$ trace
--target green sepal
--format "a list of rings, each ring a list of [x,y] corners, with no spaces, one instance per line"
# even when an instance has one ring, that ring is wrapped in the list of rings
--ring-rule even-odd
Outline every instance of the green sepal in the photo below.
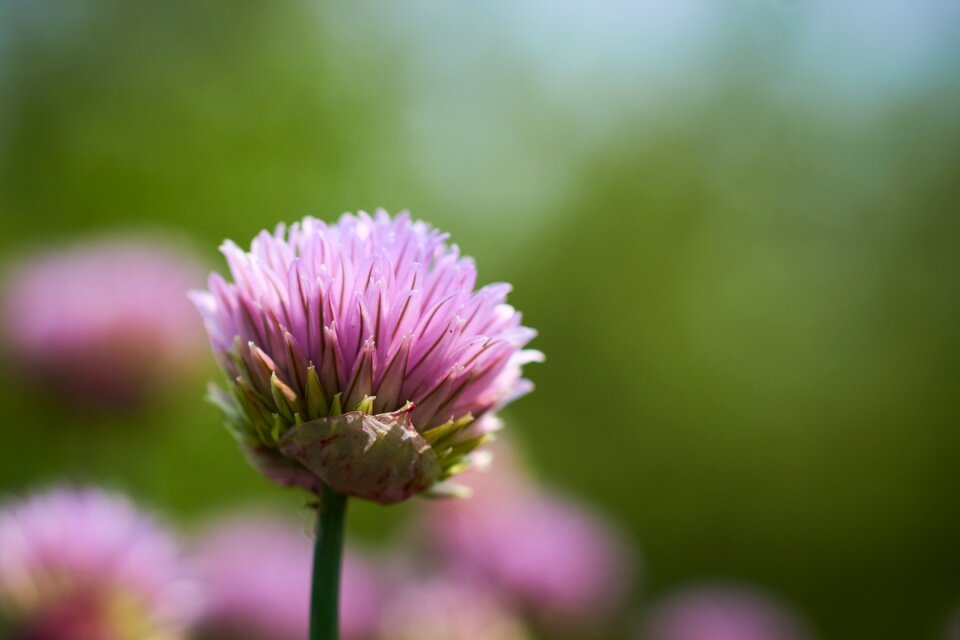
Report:
[[[336,416],[342,414],[342,406],[341,401],[342,397],[342,393],[338,393],[334,395],[333,399],[329,413],[330,416]]]
[[[436,427],[434,427],[422,433],[423,437],[437,450],[441,450],[447,445],[468,426],[472,423],[473,417],[470,413],[459,418],[450,420]]]
[[[307,406],[307,415],[310,420],[329,415],[329,407],[325,393],[321,385],[315,366],[311,364],[307,370],[306,400]]]
[[[446,449],[439,453],[440,460],[445,463],[455,463],[474,450],[482,445],[494,440],[493,434],[488,433],[484,433],[450,445]]]
[[[270,380],[270,385],[274,403],[282,416],[290,422],[294,422],[294,413],[301,410],[299,400],[295,391],[285,383],[279,379],[276,372],[272,372]]]
[[[278,442],[281,436],[286,430],[287,424],[279,414],[274,414],[274,419],[271,431],[272,445]]]
[[[364,398],[358,403],[354,409],[355,411],[359,411],[363,413],[369,414],[373,414],[373,404],[376,396],[364,396]]]

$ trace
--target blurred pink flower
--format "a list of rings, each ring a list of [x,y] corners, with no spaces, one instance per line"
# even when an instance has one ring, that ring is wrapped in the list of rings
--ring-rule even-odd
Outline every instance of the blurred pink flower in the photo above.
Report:
[[[526,640],[530,637],[519,618],[491,593],[459,581],[438,577],[405,583],[393,593],[384,610],[379,638],[383,640]]]
[[[652,610],[641,634],[636,638],[646,640],[803,640],[810,637],[802,621],[791,611],[771,597],[760,592],[736,586],[713,585],[697,587],[680,592],[666,599]]]
[[[263,517],[246,516],[231,518],[220,523],[200,537],[195,554],[197,567],[206,590],[207,606],[200,626],[212,639],[241,638],[245,640],[304,640],[308,632],[310,587],[312,559],[312,544],[307,535],[284,521]],[[359,555],[349,552],[345,555],[341,592],[341,632],[343,640],[359,640],[372,637],[378,623],[384,588],[377,572]]]
[[[107,239],[91,241],[40,255],[15,266],[7,275],[3,308],[3,326],[6,348],[19,372],[50,389],[51,396],[85,404],[136,404],[146,393],[183,372],[188,363],[196,362],[203,334],[186,297],[186,290],[203,280],[201,265],[182,248],[154,237],[136,239]]]
[[[608,523],[581,504],[538,487],[523,474],[502,442],[495,446],[498,463],[497,473],[473,472],[464,480],[475,492],[470,500],[431,503],[427,506],[431,540],[440,549],[444,559],[458,574],[496,589],[519,601],[543,624],[553,627],[593,627],[614,613],[624,602],[633,578],[633,556],[627,545]]]
[[[345,214],[332,225],[312,218],[256,236],[248,253],[230,241],[222,245],[234,282],[212,274],[208,290],[192,294],[204,319],[218,360],[226,373],[229,392],[214,396],[253,462],[270,478],[283,485],[299,485],[314,491],[325,484],[340,493],[392,504],[429,489],[468,466],[471,452],[487,440],[469,424],[531,389],[531,384],[521,377],[521,365],[542,358],[539,352],[522,349],[536,333],[521,324],[521,315],[504,302],[511,286],[499,283],[476,289],[476,268],[443,233],[403,213],[392,218],[381,209],[374,216]]]
[[[186,571],[175,539],[122,497],[93,490],[56,489],[0,507],[0,611],[5,612],[19,637],[31,640],[169,640],[184,638],[186,630],[197,610],[199,592]]]

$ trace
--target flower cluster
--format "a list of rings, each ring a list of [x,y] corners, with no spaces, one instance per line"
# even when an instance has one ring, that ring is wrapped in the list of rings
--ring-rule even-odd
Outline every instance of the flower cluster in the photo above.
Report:
[[[505,440],[493,446],[500,462],[496,474],[475,470],[462,478],[475,493],[470,500],[424,502],[414,535],[406,536],[385,555],[375,558],[354,552],[347,555],[341,598],[341,633],[346,640],[396,640],[409,638],[447,640],[519,640],[531,637],[586,637],[604,632],[622,611],[633,577],[633,553],[607,522],[569,498],[562,498],[539,487],[514,460]],[[253,518],[227,520],[202,537],[197,549],[210,603],[203,627],[217,639],[286,640],[304,637],[308,608],[306,585],[309,581],[310,546],[306,536],[282,522]]]
[[[442,482],[470,466],[472,452],[489,439],[483,418],[532,387],[521,375],[522,364],[541,359],[539,352],[522,349],[536,333],[521,324],[521,315],[504,302],[510,285],[495,284],[476,289],[476,268],[444,234],[404,213],[393,217],[380,210],[374,215],[345,215],[333,226],[313,218],[255,237],[248,252],[229,241],[222,246],[234,282],[212,274],[208,291],[194,292],[193,299],[202,314],[218,360],[227,375],[227,391],[215,390],[212,395],[252,462],[274,481],[318,491],[324,484],[339,493],[390,504],[428,490],[440,494],[452,489]]]
[[[344,216],[333,225],[311,218],[255,237],[248,252],[229,241],[222,246],[232,277],[210,276],[208,291],[192,291],[227,384],[210,392],[251,462],[273,481],[324,494],[316,538],[340,542],[344,499],[328,491],[391,505],[423,492],[429,495],[474,495],[472,500],[422,503],[418,528],[376,559],[348,547],[342,580],[312,581],[322,597],[340,592],[340,635],[345,640],[510,640],[607,636],[620,621],[635,575],[635,556],[617,530],[585,506],[530,480],[506,441],[482,449],[500,427],[495,411],[532,388],[521,368],[543,356],[525,347],[535,334],[507,302],[508,284],[477,287],[475,266],[441,233],[424,223],[382,212]],[[57,489],[0,506],[0,635],[23,640],[299,640],[318,630],[311,608],[311,543],[306,532],[269,517],[234,516],[213,524],[181,552],[181,541],[120,496],[92,489]],[[6,344],[19,367],[75,398],[109,402],[134,400],[195,355],[195,316],[182,294],[196,272],[195,263],[153,243],[115,242],[84,247],[26,265],[7,283]],[[648,640],[803,640],[809,633],[792,612],[764,594],[737,587],[707,585],[668,597],[644,615],[635,631]],[[321,635],[337,634],[332,599],[322,615]],[[320,553],[320,576],[333,577],[340,546],[334,555]],[[495,451],[501,460],[494,473],[483,464]]]
[[[206,587],[209,604],[200,625],[201,637],[222,640],[299,640],[306,637],[310,572],[310,545],[307,537],[283,521],[260,517],[239,517],[224,521],[202,536],[197,548],[197,558]],[[345,640],[431,640],[520,640],[529,637],[521,618],[501,601],[496,593],[446,575],[423,576],[403,568],[410,555],[374,560],[355,551],[346,555],[340,604],[341,636]]]
[[[214,522],[186,546],[131,505],[124,497],[92,489],[55,489],[0,507],[0,636],[33,640],[300,640],[307,635],[311,546],[307,530],[266,515],[233,515]],[[342,640],[521,640],[533,637],[560,638],[605,637],[623,611],[632,573],[632,555],[606,523],[571,501],[546,493],[524,475],[518,465],[501,466],[502,474],[471,473],[466,479],[476,492],[474,501],[426,502],[425,529],[404,537],[384,553],[373,555],[348,548],[343,577],[340,611]],[[774,598],[747,586],[716,584],[684,589],[659,601],[641,617],[635,638],[647,640],[802,640],[811,637],[802,620]],[[498,454],[507,462],[514,458],[500,441]],[[520,507],[531,510],[526,522],[515,515]],[[472,529],[471,540],[460,534]]]

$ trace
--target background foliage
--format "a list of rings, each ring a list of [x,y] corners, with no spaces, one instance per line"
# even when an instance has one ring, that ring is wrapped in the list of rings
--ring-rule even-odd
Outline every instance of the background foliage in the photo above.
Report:
[[[810,2],[664,3],[460,5],[296,2],[134,3],[106,0],[31,2],[12,0],[0,6],[0,241],[4,263],[45,245],[104,231],[158,229],[180,232],[218,269],[217,244],[227,236],[244,242],[260,229],[310,213],[330,219],[343,211],[405,208],[445,229],[479,264],[483,281],[507,280],[549,360],[531,371],[539,390],[512,408],[507,419],[542,474],[616,516],[642,549],[645,576],[636,601],[702,577],[729,577],[763,585],[798,606],[824,638],[934,637],[960,598],[958,381],[960,136],[959,11],[948,2]],[[27,392],[7,366],[1,392],[0,490],[14,491],[64,478],[91,479],[123,488],[189,524],[250,500],[299,505],[303,497],[271,487],[248,469],[203,398],[204,379],[215,375],[212,363],[143,416],[77,416]],[[408,508],[360,507],[351,524],[361,536],[382,537]]]

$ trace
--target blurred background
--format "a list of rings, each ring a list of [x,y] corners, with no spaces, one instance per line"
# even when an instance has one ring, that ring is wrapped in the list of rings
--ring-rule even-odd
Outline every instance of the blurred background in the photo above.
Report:
[[[257,231],[310,214],[333,221],[344,210],[403,209],[442,228],[478,263],[482,282],[507,281],[548,362],[528,369],[538,388],[503,417],[544,481],[584,500],[619,524],[643,560],[631,610],[693,581],[720,579],[741,582],[778,595],[822,638],[939,638],[960,600],[960,370],[960,211],[960,5],[948,0],[795,0],[439,3],[164,2],[6,0],[0,10],[0,268],[10,274],[24,258],[102,236],[163,237],[204,264],[193,286],[203,286],[203,270],[224,268],[216,247],[226,237],[245,245]],[[6,348],[0,391],[0,493],[19,492],[66,478],[123,489],[190,529],[214,512],[255,503],[300,507],[304,496],[273,487],[248,467],[204,398],[206,380],[219,376],[202,342],[196,366],[181,370],[144,406],[82,407],[53,403],[64,381],[36,385]],[[375,545],[402,524],[414,507],[357,505],[350,518],[354,535]]]

